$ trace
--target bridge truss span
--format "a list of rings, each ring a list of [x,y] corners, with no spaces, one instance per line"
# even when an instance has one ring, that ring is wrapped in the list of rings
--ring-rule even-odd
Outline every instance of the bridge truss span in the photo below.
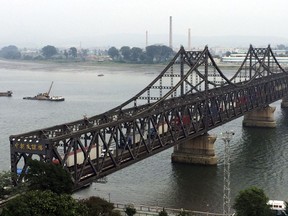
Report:
[[[136,162],[173,146],[181,142],[206,133],[210,130],[258,108],[263,108],[287,95],[288,81],[288,74],[277,61],[270,47],[264,48],[254,48],[250,46],[245,59],[236,73],[222,72],[215,62],[207,46],[201,51],[185,51],[183,46],[160,74],[146,87],[133,97],[122,104],[104,113],[76,121],[16,135],[10,135],[11,171],[16,174],[15,183],[21,181],[27,169],[27,160],[32,159],[37,159],[50,163],[57,163],[70,172],[75,185],[75,189],[80,188],[91,182]]]

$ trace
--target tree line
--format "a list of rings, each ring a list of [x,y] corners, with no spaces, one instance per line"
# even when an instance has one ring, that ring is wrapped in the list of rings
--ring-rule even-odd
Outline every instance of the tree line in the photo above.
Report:
[[[171,48],[164,45],[151,45],[143,49],[136,47],[123,46],[119,49],[112,47],[107,50],[101,51],[100,55],[108,55],[112,61],[128,63],[156,63],[167,62],[176,54]],[[38,55],[34,56],[27,54],[22,54],[20,50],[14,45],[9,45],[11,46],[3,47],[0,51],[0,57],[7,59],[24,59],[28,60],[37,59],[64,59],[68,60],[75,59],[86,60],[86,58],[91,52],[87,49],[81,49],[79,50],[75,47],[70,47],[69,49],[59,50],[55,46],[49,45],[43,47],[40,51]],[[99,56],[99,52],[97,53]]]
[[[1,58],[10,59],[22,59],[26,60],[39,59],[49,59],[56,58],[54,59],[61,58],[67,58],[65,59],[72,58],[76,59],[79,55],[79,51],[74,47],[71,47],[67,50],[60,50],[58,49],[54,46],[48,45],[43,47],[36,55],[32,56],[31,54],[21,53],[21,51],[14,45],[10,45],[6,47],[3,47],[0,51],[0,56]],[[88,49],[81,49],[81,55],[86,56],[87,56],[88,52]]]
[[[108,50],[108,55],[115,61],[125,62],[132,63],[160,63],[169,61],[175,54],[175,53],[171,48],[164,45],[150,45],[152,46],[147,46],[145,50],[140,49],[142,48],[135,47],[131,48],[128,46],[124,46],[119,49],[112,47]]]
[[[28,172],[24,174],[24,181],[16,185],[13,184],[11,180],[13,176],[10,172],[4,172],[0,173],[0,201],[3,199],[8,200],[4,207],[0,208],[0,215],[5,216],[81,216],[97,215],[116,216],[121,216],[120,212],[115,210],[113,204],[101,198],[93,196],[86,199],[75,199],[72,197],[73,187],[72,179],[69,172],[64,169],[59,165],[44,163],[46,162],[35,160],[29,160],[27,163],[29,167]]]

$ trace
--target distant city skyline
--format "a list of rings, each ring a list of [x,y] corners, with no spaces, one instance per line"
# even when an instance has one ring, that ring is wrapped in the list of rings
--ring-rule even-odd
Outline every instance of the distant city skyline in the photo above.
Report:
[[[94,47],[128,46],[146,47],[146,32],[148,36],[148,45],[157,44],[169,45],[169,17],[173,16],[173,47],[188,46],[188,29],[191,29],[191,47],[207,46],[248,46],[251,42],[257,46],[266,46],[270,44],[288,44],[288,29],[284,27],[283,20],[288,20],[288,15],[286,11],[288,0],[265,1],[261,0],[205,0],[201,1],[191,0],[172,1],[168,0],[120,0],[107,0],[103,1],[97,0],[24,0],[14,0],[12,1],[2,1],[0,9],[0,26],[1,30],[0,41],[0,47],[7,46],[12,44],[21,47],[34,47],[39,48],[49,44],[51,45],[67,47],[71,46]]]

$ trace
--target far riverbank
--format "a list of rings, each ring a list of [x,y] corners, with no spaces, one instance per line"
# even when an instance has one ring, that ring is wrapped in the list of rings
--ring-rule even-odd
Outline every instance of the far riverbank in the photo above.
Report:
[[[135,64],[123,63],[108,61],[101,62],[93,61],[69,61],[37,60],[9,60],[0,58],[0,67],[4,69],[39,70],[55,71],[60,70],[65,70],[72,71],[83,70],[83,69],[92,71],[102,69],[108,68],[117,71],[121,71],[133,68],[135,68],[135,72],[145,72],[146,69],[150,70],[151,68],[155,68],[159,71],[161,71],[165,68],[168,63],[154,64]],[[226,70],[235,70],[235,73],[240,66],[241,65],[235,64],[219,63],[217,64],[221,70],[225,71]]]

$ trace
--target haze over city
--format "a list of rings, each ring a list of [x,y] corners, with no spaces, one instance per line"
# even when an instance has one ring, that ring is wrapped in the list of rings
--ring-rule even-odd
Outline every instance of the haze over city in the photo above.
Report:
[[[284,0],[265,1],[261,0],[205,0],[201,1],[191,0],[182,0],[178,1],[166,0],[107,0],[103,1],[97,0],[24,0],[18,0],[8,1],[2,0],[0,10],[0,26],[1,30],[0,41],[0,48],[11,44],[21,47],[31,47],[40,48],[48,44],[56,46],[109,47],[113,46],[120,47],[124,45],[140,47],[146,47],[146,30],[148,34],[148,45],[155,44],[169,45],[169,17],[172,16],[173,20],[172,30],[173,34],[173,47],[187,46],[188,40],[188,29],[191,29],[191,45],[195,47],[204,45],[213,46],[242,46],[247,47],[251,44],[265,47],[269,44],[288,44],[288,30],[284,24],[288,17],[287,9],[288,1]]]

